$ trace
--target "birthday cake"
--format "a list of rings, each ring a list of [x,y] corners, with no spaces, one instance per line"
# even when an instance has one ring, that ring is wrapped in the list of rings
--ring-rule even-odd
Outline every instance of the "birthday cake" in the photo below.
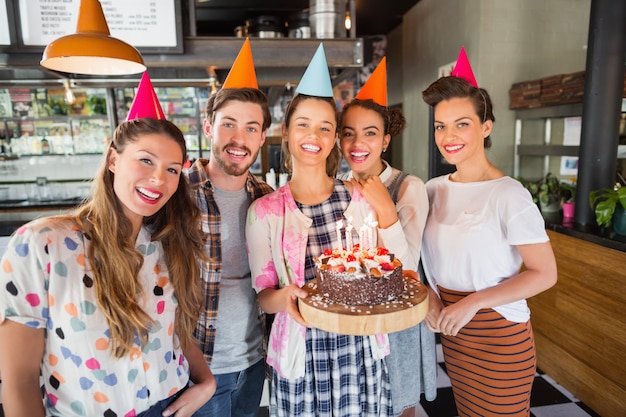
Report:
[[[344,249],[326,249],[319,257],[315,258],[317,269],[317,286],[319,294],[329,298],[333,302],[351,305],[371,305],[384,303],[395,299],[402,294],[405,288],[405,282],[402,275],[402,263],[385,249],[378,247],[374,248],[362,249],[356,243],[350,252]]]

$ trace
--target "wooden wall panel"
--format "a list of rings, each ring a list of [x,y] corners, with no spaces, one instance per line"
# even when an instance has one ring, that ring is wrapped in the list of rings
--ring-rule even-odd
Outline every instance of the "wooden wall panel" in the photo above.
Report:
[[[560,233],[548,230],[556,257],[558,270],[558,282],[553,288],[530,299],[531,321],[535,333],[539,368],[604,417],[625,416],[626,405],[626,253],[611,249]]]

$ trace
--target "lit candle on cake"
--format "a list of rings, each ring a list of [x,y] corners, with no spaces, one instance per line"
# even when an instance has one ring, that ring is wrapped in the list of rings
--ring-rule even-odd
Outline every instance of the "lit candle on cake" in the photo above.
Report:
[[[341,252],[343,248],[342,243],[341,230],[343,226],[343,222],[344,221],[340,220],[338,222],[337,220],[336,227],[337,245],[337,249]]]
[[[370,247],[374,247],[374,232],[376,228],[377,224],[377,220],[375,222],[371,213],[365,218],[365,223],[367,227],[366,229],[367,233],[368,248]]]
[[[361,250],[366,250],[368,246],[367,241],[367,226],[364,224],[359,227],[358,236],[359,234],[359,242]]]
[[[352,217],[348,217],[346,227],[346,248],[348,252],[351,252],[353,247],[352,234],[353,224],[352,226],[351,220],[352,222]]]

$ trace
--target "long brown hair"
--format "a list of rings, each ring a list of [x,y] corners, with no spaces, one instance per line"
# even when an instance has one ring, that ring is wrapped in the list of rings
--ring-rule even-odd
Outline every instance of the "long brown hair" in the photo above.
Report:
[[[329,98],[305,95],[306,94],[297,94],[290,102],[287,107],[285,112],[284,121],[285,127],[288,129],[290,125],[292,116],[299,104],[306,100],[314,99],[329,103],[335,112],[335,119],[336,127],[335,136],[338,131],[338,124],[339,118],[335,101],[332,97]],[[326,172],[329,177],[334,178],[337,174],[342,157],[340,149],[336,140],[334,146],[326,161]],[[284,163],[285,167],[290,174],[292,171],[292,164],[291,155],[288,148],[288,143],[283,140],[281,146],[282,151],[284,155]]]
[[[120,358],[128,354],[138,336],[142,344],[147,342],[149,329],[153,323],[149,315],[140,307],[139,298],[146,295],[136,280],[143,263],[143,256],[129,239],[132,234],[132,227],[128,218],[123,215],[123,206],[113,190],[114,175],[108,168],[108,154],[112,148],[123,154],[126,144],[133,143],[145,134],[165,134],[180,146],[184,158],[187,153],[183,134],[174,124],[166,120],[137,119],[122,123],[116,128],[93,183],[92,198],[73,213],[62,217],[75,222],[91,242],[87,255],[93,275],[94,287],[98,304],[106,317],[111,331],[111,352],[114,357]],[[204,237],[199,227],[199,212],[191,197],[187,180],[181,173],[177,190],[162,208],[152,216],[144,218],[144,222],[152,233],[152,240],[161,242],[169,275],[178,304],[176,315],[175,330],[183,348],[193,342],[193,334],[202,304],[198,261],[206,259],[203,250]]]

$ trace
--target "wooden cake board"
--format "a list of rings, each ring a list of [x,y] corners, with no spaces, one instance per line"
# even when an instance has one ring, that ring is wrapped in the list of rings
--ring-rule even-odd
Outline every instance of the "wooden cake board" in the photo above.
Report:
[[[371,335],[396,332],[416,325],[424,319],[428,311],[428,299],[426,287],[420,282],[412,278],[405,276],[405,291],[395,300],[381,304],[373,305],[352,306],[340,303],[334,303],[326,297],[319,294],[317,290],[317,278],[307,282],[303,287],[309,294],[307,298],[298,299],[299,310],[303,318],[312,326],[327,331],[341,334],[356,335]]]

